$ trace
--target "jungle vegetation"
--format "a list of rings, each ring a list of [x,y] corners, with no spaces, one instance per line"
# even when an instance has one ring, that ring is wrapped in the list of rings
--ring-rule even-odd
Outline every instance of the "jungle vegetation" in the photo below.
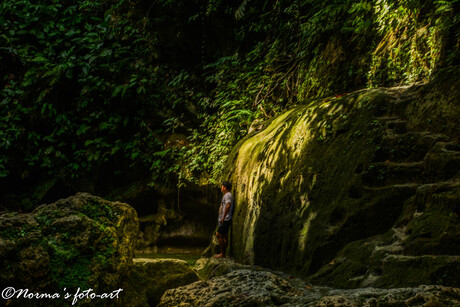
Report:
[[[3,0],[0,4],[0,185],[3,192],[22,193],[41,181],[57,178],[71,183],[104,173],[101,186],[128,180],[130,170],[149,177],[152,185],[168,183],[181,185],[188,182],[217,183],[230,149],[255,126],[291,107],[314,99],[343,94],[366,87],[394,86],[429,80],[441,67],[459,65],[460,33],[459,0],[377,0],[371,1],[325,0],[158,0],[154,1],[136,0]],[[25,207],[37,205],[30,201]]]

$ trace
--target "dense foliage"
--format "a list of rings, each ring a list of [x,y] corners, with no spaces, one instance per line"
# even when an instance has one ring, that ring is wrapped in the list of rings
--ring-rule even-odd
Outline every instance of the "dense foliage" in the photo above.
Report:
[[[116,177],[135,167],[151,172],[154,183],[170,178],[164,174],[176,174],[180,180],[204,180],[214,182],[218,179],[230,148],[247,133],[249,128],[293,105],[309,99],[343,93],[368,86],[389,86],[425,80],[439,67],[458,64],[459,48],[459,1],[429,0],[324,1],[312,0],[283,1],[245,0],[238,3],[228,0],[204,0],[116,1],[4,0],[0,5],[0,83],[2,89],[0,115],[0,176],[3,184],[57,177],[68,179],[93,176],[103,169]]]
[[[0,176],[18,175],[25,179],[33,169],[51,175],[76,176],[90,172],[100,162],[122,156],[128,157],[133,161],[150,161],[149,155],[158,143],[149,127],[151,121],[155,121],[161,95],[161,73],[148,63],[149,46],[148,35],[131,26],[128,21],[110,16],[98,16],[85,1],[72,5],[55,1],[42,1],[35,3],[28,1],[3,1],[0,5],[1,14],[0,21],[3,25],[1,29],[2,90],[0,143],[2,148]]]

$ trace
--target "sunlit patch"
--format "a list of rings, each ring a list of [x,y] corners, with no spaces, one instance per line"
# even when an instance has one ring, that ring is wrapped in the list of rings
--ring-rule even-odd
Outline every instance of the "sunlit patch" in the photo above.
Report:
[[[316,218],[317,214],[316,212],[312,212],[307,219],[304,224],[299,234],[298,245],[299,250],[303,252],[304,251],[307,244],[308,239],[307,235],[308,236],[309,229],[311,225],[313,220]]]

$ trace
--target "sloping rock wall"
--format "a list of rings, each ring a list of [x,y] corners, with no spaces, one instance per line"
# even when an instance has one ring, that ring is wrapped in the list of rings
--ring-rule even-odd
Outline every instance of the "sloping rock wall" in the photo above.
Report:
[[[460,148],[459,144],[460,94],[460,74],[457,68],[441,72],[430,84],[408,87],[361,90],[344,96],[314,101],[294,108],[265,123],[263,129],[249,135],[235,147],[228,160],[228,179],[233,183],[236,203],[230,249],[237,261],[281,269],[303,276],[308,276],[312,282],[340,287],[380,286],[385,287],[413,286],[423,283],[459,286],[460,226],[454,207],[460,200]]]

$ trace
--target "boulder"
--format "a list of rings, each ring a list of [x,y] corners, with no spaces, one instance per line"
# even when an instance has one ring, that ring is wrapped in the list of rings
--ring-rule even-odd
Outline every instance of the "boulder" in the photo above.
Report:
[[[214,278],[207,281],[201,281],[179,288],[166,291],[161,300],[159,306],[176,306],[180,305],[185,306],[259,306],[280,305],[284,303],[288,303],[293,297],[302,293],[285,280],[270,272],[257,272],[249,270],[237,270],[223,276]]]
[[[156,306],[159,302],[161,297],[166,290],[193,283],[199,279],[197,275],[189,265],[185,261],[176,259],[158,259],[134,258],[134,266],[127,277],[127,287],[123,299],[123,303],[127,306]]]
[[[109,201],[84,193],[77,193],[76,195],[51,204],[38,206],[33,212],[25,214],[8,213],[0,216],[0,288],[11,287],[44,293],[61,293],[63,297],[65,291],[74,293],[77,288],[84,290],[91,288],[97,293],[110,292],[124,287],[124,277],[132,265],[135,244],[138,233],[138,219],[135,210],[127,204]]]

